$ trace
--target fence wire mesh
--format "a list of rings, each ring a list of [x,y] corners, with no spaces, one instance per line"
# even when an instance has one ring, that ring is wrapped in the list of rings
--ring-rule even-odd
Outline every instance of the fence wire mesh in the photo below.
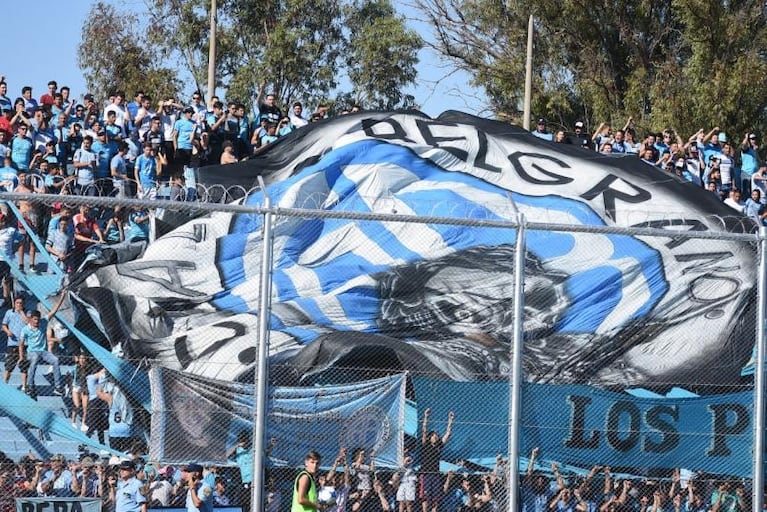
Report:
[[[4,243],[6,363],[0,451],[30,486],[36,472],[68,468],[78,481],[94,473],[92,491],[100,496],[122,459],[136,458],[152,506],[182,503],[187,494],[180,474],[184,465],[201,464],[203,477],[232,505],[250,510],[253,493],[269,512],[291,509],[296,473],[304,467],[307,452],[320,452],[319,501],[331,512],[386,510],[438,512],[507,510],[514,489],[518,510],[679,510],[747,510],[753,467],[753,356],[757,316],[757,236],[704,232],[676,222],[636,222],[634,228],[564,227],[562,211],[526,229],[522,269],[516,266],[518,224],[497,219],[525,219],[486,203],[487,217],[449,205],[423,205],[419,210],[383,198],[366,205],[371,214],[321,193],[293,203],[321,210],[334,201],[335,214],[265,206],[250,190],[237,195],[223,189],[197,191],[198,201],[244,199],[239,205],[183,201],[138,201],[121,198],[32,196],[4,204]],[[509,416],[514,387],[515,307],[523,307],[519,431]],[[44,493],[67,495],[92,492],[53,480]],[[268,359],[258,360],[261,327],[268,332]],[[262,279],[270,279],[270,303],[261,300]],[[510,445],[516,441],[521,457],[509,463]],[[264,469],[254,466],[254,450],[263,456]],[[523,290],[515,290],[516,274],[523,275]],[[265,397],[259,397],[258,381],[267,383]],[[271,222],[272,240],[264,238],[266,222]],[[265,416],[255,413],[263,398]]]

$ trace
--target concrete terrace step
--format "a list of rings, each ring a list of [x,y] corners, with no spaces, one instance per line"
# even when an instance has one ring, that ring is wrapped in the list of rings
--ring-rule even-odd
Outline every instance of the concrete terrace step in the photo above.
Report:
[[[39,429],[27,426],[23,419],[11,417],[0,410],[0,450],[15,461],[30,452],[41,458],[48,458],[54,454],[61,453],[70,458],[77,458],[79,443],[50,433],[43,432]],[[40,365],[35,380],[38,396],[35,406],[51,411],[56,415],[69,420],[72,404],[70,396],[60,397],[53,395],[52,375],[46,375],[49,365]],[[11,375],[8,385],[14,387],[20,386],[21,382],[19,373],[16,369]],[[73,371],[73,366],[61,366],[62,377]]]

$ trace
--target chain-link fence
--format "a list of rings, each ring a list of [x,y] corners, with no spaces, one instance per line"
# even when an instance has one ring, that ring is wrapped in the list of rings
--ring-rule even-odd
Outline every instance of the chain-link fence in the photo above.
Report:
[[[762,241],[757,234],[715,231],[730,222],[637,222],[634,228],[612,228],[565,222],[579,212],[551,212],[551,223],[528,223],[524,210],[506,213],[485,202],[488,215],[464,215],[451,205],[409,205],[377,199],[363,214],[356,208],[323,209],[333,197],[304,197],[313,210],[272,207],[267,203],[216,204],[182,201],[141,201],[75,196],[65,199],[39,195],[6,205],[3,228],[5,273],[6,384],[0,397],[7,441],[0,448],[12,459],[29,451],[42,460],[62,451],[77,475],[93,462],[104,482],[121,458],[142,457],[151,502],[167,505],[185,500],[182,465],[199,462],[212,487],[232,505],[277,511],[292,509],[297,475],[310,452],[322,455],[317,484],[322,510],[509,510],[670,510],[678,508],[748,510],[754,477],[754,375],[758,318],[763,318],[764,295],[758,292]]]

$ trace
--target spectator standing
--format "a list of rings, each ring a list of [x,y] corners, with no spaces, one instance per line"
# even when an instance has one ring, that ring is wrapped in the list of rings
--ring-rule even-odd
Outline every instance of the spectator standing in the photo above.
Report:
[[[265,102],[259,105],[259,118],[261,119],[266,118],[270,123],[274,123],[276,125],[283,116],[281,109],[276,104],[276,97],[274,93],[270,93],[266,95]]]
[[[220,158],[220,164],[223,165],[237,163],[238,161],[237,157],[234,150],[232,142],[228,141],[224,141]]]
[[[554,140],[552,132],[547,131],[546,126],[546,120],[543,118],[539,118],[536,125],[536,129],[532,131],[532,135],[533,135],[539,138],[550,142]]]
[[[733,188],[735,188],[735,166],[734,151],[733,147],[729,142],[725,142],[722,146],[722,150],[719,156],[719,168],[721,176],[721,189],[728,192]]]
[[[128,197],[127,190],[129,177],[127,173],[127,165],[125,157],[129,149],[128,143],[123,141],[119,144],[117,153],[111,158],[110,167],[113,188],[116,192],[116,197],[121,198]]]
[[[144,95],[141,101],[140,107],[137,111],[137,113],[134,118],[134,128],[138,133],[140,139],[143,139],[144,135],[150,130],[152,120],[158,115],[151,107],[151,96]]]
[[[73,158],[73,166],[75,170],[76,182],[76,189],[79,194],[84,194],[91,190],[95,190],[95,174],[98,163],[98,156],[92,151],[93,139],[91,135],[86,135],[83,139],[82,146],[75,151]]]
[[[760,214],[764,205],[761,202],[761,193],[759,189],[754,189],[751,193],[751,195],[746,201],[744,205],[743,210],[744,215],[748,216],[754,219],[761,224]]]
[[[23,329],[29,322],[24,310],[24,298],[21,296],[16,296],[13,302],[13,308],[8,310],[4,315],[2,322],[2,329],[7,337],[7,348],[5,362],[4,382],[8,383],[12,372],[17,365],[19,369],[21,378],[21,390],[26,393],[27,387],[27,371],[29,367],[29,363],[23,356],[23,351],[20,347],[20,341]],[[3,262],[6,267],[7,263]]]
[[[612,142],[611,127],[610,123],[602,122],[599,126],[595,131],[591,138],[592,147],[598,151],[602,148],[603,144],[607,142]]]
[[[446,429],[441,437],[436,431],[428,431],[428,424],[431,412],[428,407],[425,411],[422,425],[421,456],[420,495],[423,512],[437,512],[438,505],[441,494],[442,485],[439,466],[443,447],[449,440],[452,431],[454,419],[454,413],[449,411]]]
[[[134,178],[137,184],[137,194],[140,199],[156,199],[157,193],[158,180],[163,172],[163,167],[167,162],[163,155],[158,155],[151,143],[144,143],[143,148],[143,153],[136,160],[134,168]]]
[[[91,214],[89,205],[81,205],[79,213],[73,217],[74,235],[74,249],[71,263],[73,268],[77,269],[84,259],[86,250],[91,246],[98,243],[105,243],[102,232],[98,224]]]
[[[759,189],[760,193],[760,199],[763,204],[767,204],[767,164],[761,164],[758,168],[756,172],[752,177],[751,182],[751,191]]]
[[[70,229],[70,220],[68,215],[61,215],[57,224],[54,230],[49,231],[45,243],[46,249],[56,263],[63,272],[68,273],[72,270],[72,265],[71,258],[74,247],[74,238],[73,233]]]
[[[129,460],[121,462],[118,468],[119,473],[119,477],[115,492],[115,512],[147,512],[147,500],[143,490],[144,484],[135,477],[135,463]]]
[[[86,456],[81,459],[78,469],[77,465],[73,465],[70,469],[74,476],[71,487],[73,494],[79,497],[86,498],[94,498],[99,496],[99,474],[96,469],[96,464],[90,456]]]
[[[45,495],[59,497],[72,497],[76,494],[72,490],[74,475],[70,470],[66,468],[66,458],[61,454],[56,454],[51,459],[51,468],[43,474],[38,485],[38,491]]]
[[[186,497],[186,508],[187,512],[212,512],[213,508],[213,489],[202,480],[203,467],[198,464],[189,464],[182,469],[182,478],[186,479],[188,483],[188,489]]]
[[[750,193],[751,189],[751,179],[759,167],[759,146],[756,134],[752,133],[746,133],[740,147],[741,153],[741,167],[740,165],[741,177],[738,187],[744,193]]]
[[[193,143],[197,129],[196,125],[191,119],[195,109],[187,106],[182,113],[183,117],[175,122],[171,136],[173,143],[173,148],[175,153],[174,162],[178,165],[185,167],[189,165],[191,158]]]
[[[704,135],[702,140],[703,148],[703,155],[704,161],[707,165],[711,157],[713,154],[719,155],[722,151],[722,147],[721,143],[725,140],[721,140],[719,128],[718,126],[712,129],[711,131]]]
[[[7,84],[5,81],[5,77],[0,76],[0,109],[11,111],[13,107],[12,101],[10,99],[7,95]]]
[[[253,456],[250,438],[250,434],[245,430],[241,430],[238,435],[236,444],[229,449],[226,454],[226,458],[235,462],[240,469],[241,485],[234,493],[237,504],[241,505],[243,511],[250,510],[253,476]]]
[[[52,80],[47,83],[48,88],[48,92],[47,92],[40,97],[39,103],[42,105],[54,105],[54,98],[57,93],[58,87],[56,80]]]
[[[611,149],[611,152],[615,153],[624,154],[629,152],[627,146],[625,142],[625,136],[626,132],[623,130],[617,130],[615,134]]]
[[[223,103],[219,101],[212,104],[212,112],[208,113],[206,119],[206,123],[208,127],[210,151],[213,161],[219,161],[223,150],[223,144],[226,139],[226,129],[228,117],[228,112],[223,111]]]
[[[33,148],[34,146],[33,141],[28,136],[28,125],[24,124],[20,124],[17,129],[16,136],[11,140],[9,148],[12,161],[15,167],[21,171],[29,169],[29,165],[32,159]]]
[[[352,458],[352,462],[350,472],[350,476],[354,478],[354,489],[363,493],[372,489],[372,476],[375,472],[375,465],[374,456],[371,452],[370,460],[370,464],[365,464],[365,457],[366,453],[363,448],[356,448],[353,453]]]
[[[122,137],[126,137],[128,132],[128,123],[132,121],[131,113],[125,106],[123,103],[125,95],[123,91],[118,91],[113,98],[112,103],[104,108],[104,117],[108,119],[110,111],[115,113],[115,124],[120,128]]]
[[[295,480],[293,486],[293,495],[292,499],[291,512],[311,512],[317,510],[323,510],[324,508],[318,501],[318,488],[316,478],[317,472],[319,468],[321,457],[319,453],[315,451],[311,451],[306,455],[304,463],[304,469],[300,471]]]
[[[31,116],[34,112],[39,106],[37,101],[31,96],[33,91],[31,86],[24,86],[22,89],[21,97],[16,100],[17,101],[22,100],[24,106],[24,110]]]
[[[127,109],[134,124],[133,129],[137,128],[140,124],[136,120],[137,115],[143,103],[143,101],[146,96],[143,91],[139,90],[135,94],[133,100],[127,104],[125,108]]]
[[[299,128],[307,125],[308,121],[303,117],[303,104],[299,101],[295,101],[292,106],[292,111],[289,116],[291,124],[293,128]]]
[[[2,278],[3,306],[10,306],[12,281],[9,262],[13,259],[14,244],[17,236],[17,230],[10,222],[8,216],[0,213],[0,251],[2,251],[2,261],[0,261],[0,280]]]
[[[109,408],[109,426],[108,431],[110,447],[122,452],[128,452],[136,440],[137,429],[134,420],[133,408],[129,402],[127,397],[113,379],[109,378],[102,385],[97,388],[97,396],[106,403]]]
[[[417,476],[413,467],[413,458],[409,453],[405,453],[400,471],[399,484],[397,490],[396,499],[399,504],[398,512],[413,512],[413,504],[416,498]]]

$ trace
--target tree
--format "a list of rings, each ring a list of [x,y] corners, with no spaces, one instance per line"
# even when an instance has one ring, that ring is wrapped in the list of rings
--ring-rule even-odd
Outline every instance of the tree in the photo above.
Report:
[[[346,64],[350,80],[356,93],[357,102],[380,109],[389,109],[412,106],[412,98],[403,97],[402,89],[415,81],[417,74],[418,52],[423,46],[423,42],[419,35],[406,27],[404,19],[396,15],[393,7],[389,0],[364,0],[348,6],[346,27],[349,27],[349,49],[346,53]]]
[[[381,106],[413,104],[400,90],[416,78],[417,50],[421,47],[420,37],[406,29],[402,18],[397,16],[388,0],[349,0],[345,3],[334,0],[218,0],[217,25],[217,86],[222,88],[227,98],[254,103],[266,92],[274,92],[285,106],[296,100],[312,103],[331,98],[346,75],[351,80],[355,96]],[[183,76],[189,75],[196,88],[203,91],[207,71],[209,0],[144,0],[146,5],[146,42]]]
[[[89,91],[102,98],[111,92],[121,90],[129,94],[138,89],[150,91],[158,97],[168,97],[177,95],[181,86],[174,71],[161,65],[160,56],[132,29],[137,25],[135,15],[118,14],[114,6],[97,1],[92,7],[83,25],[81,41],[78,56],[79,66],[83,70]]]
[[[698,0],[622,0],[587,2],[580,0],[522,0],[461,2],[457,0],[415,0],[434,28],[433,48],[472,76],[475,84],[484,88],[497,115],[513,116],[518,111],[523,90],[526,21],[530,13],[536,17],[533,112],[569,126],[579,117],[593,123],[611,119],[616,125],[632,114],[641,126],[657,130],[669,126],[686,135],[702,127],[727,126],[739,133],[759,127],[764,131],[767,94],[760,87],[766,72],[764,3],[754,0],[702,2]]]

